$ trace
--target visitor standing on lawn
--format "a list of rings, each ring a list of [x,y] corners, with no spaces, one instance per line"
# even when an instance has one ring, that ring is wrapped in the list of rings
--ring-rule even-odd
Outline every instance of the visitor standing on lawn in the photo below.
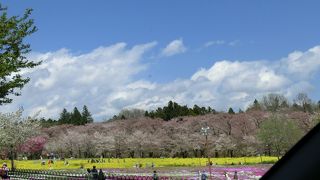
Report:
[[[201,180],[207,180],[207,175],[204,170],[201,175]]]
[[[8,175],[9,168],[8,168],[6,163],[3,163],[3,165],[1,171],[1,175],[2,179],[10,179],[10,177]]]
[[[156,171],[154,171],[153,176],[153,180],[158,180],[159,178]]]
[[[94,167],[93,165],[93,169],[91,171],[91,175],[92,173],[93,180],[98,180],[98,172],[95,165]]]
[[[98,180],[105,180],[106,178],[104,173],[103,172],[101,168],[99,171],[98,178]]]

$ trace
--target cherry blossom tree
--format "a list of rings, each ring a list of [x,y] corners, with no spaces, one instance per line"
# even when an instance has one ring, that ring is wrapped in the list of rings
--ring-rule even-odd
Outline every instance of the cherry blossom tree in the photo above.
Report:
[[[45,143],[47,142],[47,137],[41,136],[36,136],[28,139],[22,144],[19,151],[20,151],[27,154],[33,158],[35,157],[39,157],[42,153],[42,151],[44,148]]]
[[[22,117],[22,110],[16,111],[18,112],[4,114],[0,113],[0,145],[3,149],[7,149],[10,151],[11,167],[14,168],[14,156],[17,152],[18,149],[27,139],[40,133],[40,123],[32,118],[31,117],[25,118]]]

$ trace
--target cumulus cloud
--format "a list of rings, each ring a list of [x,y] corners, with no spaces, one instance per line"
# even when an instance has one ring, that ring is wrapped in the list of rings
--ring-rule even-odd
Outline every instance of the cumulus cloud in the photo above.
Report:
[[[171,42],[162,50],[161,55],[164,56],[172,56],[178,54],[184,53],[187,49],[184,44],[182,39],[176,39],[178,40],[174,40]]]
[[[244,61],[243,62],[235,61],[225,61],[216,62],[209,70],[202,69],[197,72],[193,75],[191,79],[195,81],[201,78],[205,78],[215,84],[220,86],[220,87],[223,92],[246,91],[254,92],[263,91],[273,91],[287,85],[289,81],[285,76],[280,73],[276,72],[273,66],[262,61],[252,61],[248,62]]]
[[[300,78],[305,79],[309,77],[313,74],[319,71],[320,67],[320,46],[317,46],[310,49],[305,52],[297,51],[294,52],[289,54],[288,57],[282,59],[283,67],[285,69],[287,69],[288,73],[292,75],[296,76],[296,78]]]
[[[139,73],[148,67],[141,62],[147,52],[155,46],[155,42],[129,47],[124,43],[120,43],[106,47],[100,47],[88,53],[74,55],[65,49],[54,52],[33,54],[31,59],[43,60],[43,64],[35,69],[27,70],[23,73],[31,78],[30,83],[23,89],[22,96],[14,98],[14,103],[2,107],[1,111],[15,111],[19,106],[23,106],[27,114],[31,114],[41,111],[41,116],[56,118],[64,107],[70,110],[75,106],[81,107],[85,104],[98,120],[112,116],[125,108],[139,108],[149,110],[165,105],[170,99],[182,104],[190,106],[197,104],[203,106],[210,106],[218,110],[225,110],[229,107],[245,109],[254,99],[269,93],[281,93],[290,98],[294,96],[299,92],[310,92],[314,87],[310,82],[313,76],[320,73],[320,45],[303,52],[296,51],[277,61],[239,61],[223,60],[214,62],[211,67],[200,69],[187,79],[180,79],[167,83],[159,83],[135,78]]]
[[[129,49],[125,43],[120,43],[106,47],[100,47],[88,53],[78,55],[74,55],[65,49],[54,52],[32,54],[30,58],[36,61],[42,60],[43,62],[40,66],[33,69],[24,71],[23,74],[31,78],[31,80],[23,90],[21,97],[14,97],[14,103],[9,105],[4,106],[3,111],[14,111],[17,106],[23,106],[27,114],[34,113],[40,111],[42,116],[55,117],[60,113],[61,109],[65,107],[71,110],[75,106],[81,108],[85,104],[91,109],[93,114],[101,114],[100,112],[107,112],[103,115],[117,113],[117,109],[113,107],[109,109],[103,109],[103,105],[110,103],[109,95],[117,91],[121,87],[133,82],[133,76],[145,69],[147,66],[139,62],[147,51],[155,46],[157,42],[152,42],[147,44],[137,45]],[[140,86],[137,82],[135,86]]]
[[[219,110],[225,110],[229,107],[246,108],[255,98],[259,98],[268,93],[281,93],[289,98],[293,98],[298,92],[309,92],[315,87],[309,82],[313,75],[320,72],[320,68],[319,64],[320,58],[319,46],[311,49],[305,52],[300,52],[300,56],[292,57],[292,53],[285,58],[273,62],[260,60],[254,61],[236,61],[224,60],[215,62],[211,67],[207,69],[203,68],[194,73],[189,79],[184,79],[165,84],[156,84],[154,89],[150,90],[145,90],[140,92],[136,91],[137,102],[127,106],[128,108],[132,107],[146,109],[155,109],[156,107],[165,105],[169,100],[173,100],[182,104],[186,104],[190,106],[197,104],[205,106],[211,106]],[[304,70],[300,70],[296,60],[303,64]],[[294,58],[296,62],[292,62]]]

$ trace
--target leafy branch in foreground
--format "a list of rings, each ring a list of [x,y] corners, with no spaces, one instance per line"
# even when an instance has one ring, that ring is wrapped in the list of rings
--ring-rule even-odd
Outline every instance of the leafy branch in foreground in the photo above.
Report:
[[[24,85],[28,83],[30,79],[27,77],[23,77],[20,70],[27,68],[33,68],[42,62],[34,62],[27,59],[25,55],[31,51],[30,45],[24,42],[25,38],[34,33],[37,29],[34,24],[34,20],[29,18],[33,9],[27,9],[22,17],[16,16],[9,17],[7,13],[7,8],[2,8],[1,3],[0,6],[0,67],[0,105],[12,102],[12,98],[8,97],[10,94],[18,96],[21,94],[17,89],[22,89]]]

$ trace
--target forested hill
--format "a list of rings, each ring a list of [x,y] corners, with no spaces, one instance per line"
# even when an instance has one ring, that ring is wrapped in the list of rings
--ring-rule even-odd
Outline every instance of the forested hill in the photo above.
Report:
[[[262,101],[255,100],[249,108],[244,111],[234,112],[230,107],[228,112],[217,112],[211,108],[204,108],[196,106],[189,108],[170,101],[166,106],[150,112],[139,110],[124,110],[112,119],[104,122],[99,122],[87,123],[82,125],[64,124],[42,128],[42,137],[44,145],[42,152],[57,152],[62,156],[85,157],[94,157],[102,155],[105,157],[201,157],[205,156],[205,138],[201,130],[202,127],[209,127],[208,134],[208,152],[212,157],[231,156],[239,156],[270,155],[281,156],[295,143],[305,134],[320,121],[320,109],[319,104],[313,103],[307,99],[298,99],[293,103],[289,103],[283,96],[267,95]],[[185,113],[182,117],[178,112]]]
[[[111,120],[124,119],[129,119],[141,117],[159,118],[168,121],[174,118],[185,116],[199,116],[209,114],[225,113],[223,111],[221,112],[216,111],[215,109],[209,106],[207,107],[202,107],[195,105],[190,109],[187,105],[181,105],[173,101],[169,101],[167,105],[163,107],[158,107],[156,110],[146,111],[138,109],[126,109],[122,110],[119,114],[114,116]],[[265,96],[260,100],[255,99],[249,107],[245,110],[246,112],[254,110],[257,110],[269,112],[292,111],[301,112],[307,112],[311,114],[320,110],[320,101],[314,103],[305,93],[299,93],[293,102],[289,102],[283,95],[277,94],[269,94]],[[236,111],[231,107],[229,107],[226,112],[229,114],[244,113],[244,110],[240,109]]]
[[[85,157],[92,157],[100,155],[107,157],[198,157],[205,156],[205,138],[201,132],[201,128],[207,126],[210,128],[208,132],[208,146],[210,155],[218,157],[225,156],[248,156],[261,154],[281,156],[284,153],[319,121],[320,117],[318,113],[313,113],[298,111],[284,110],[280,112],[274,113],[261,110],[251,110],[244,113],[231,114],[225,113],[209,114],[198,116],[189,116],[174,118],[169,121],[165,121],[159,118],[144,117],[129,119],[121,119],[114,121],[110,121],[99,123],[92,123],[81,126],[67,125],[61,125],[43,129],[43,134],[46,138],[45,150],[49,152],[61,152],[64,156]]]

